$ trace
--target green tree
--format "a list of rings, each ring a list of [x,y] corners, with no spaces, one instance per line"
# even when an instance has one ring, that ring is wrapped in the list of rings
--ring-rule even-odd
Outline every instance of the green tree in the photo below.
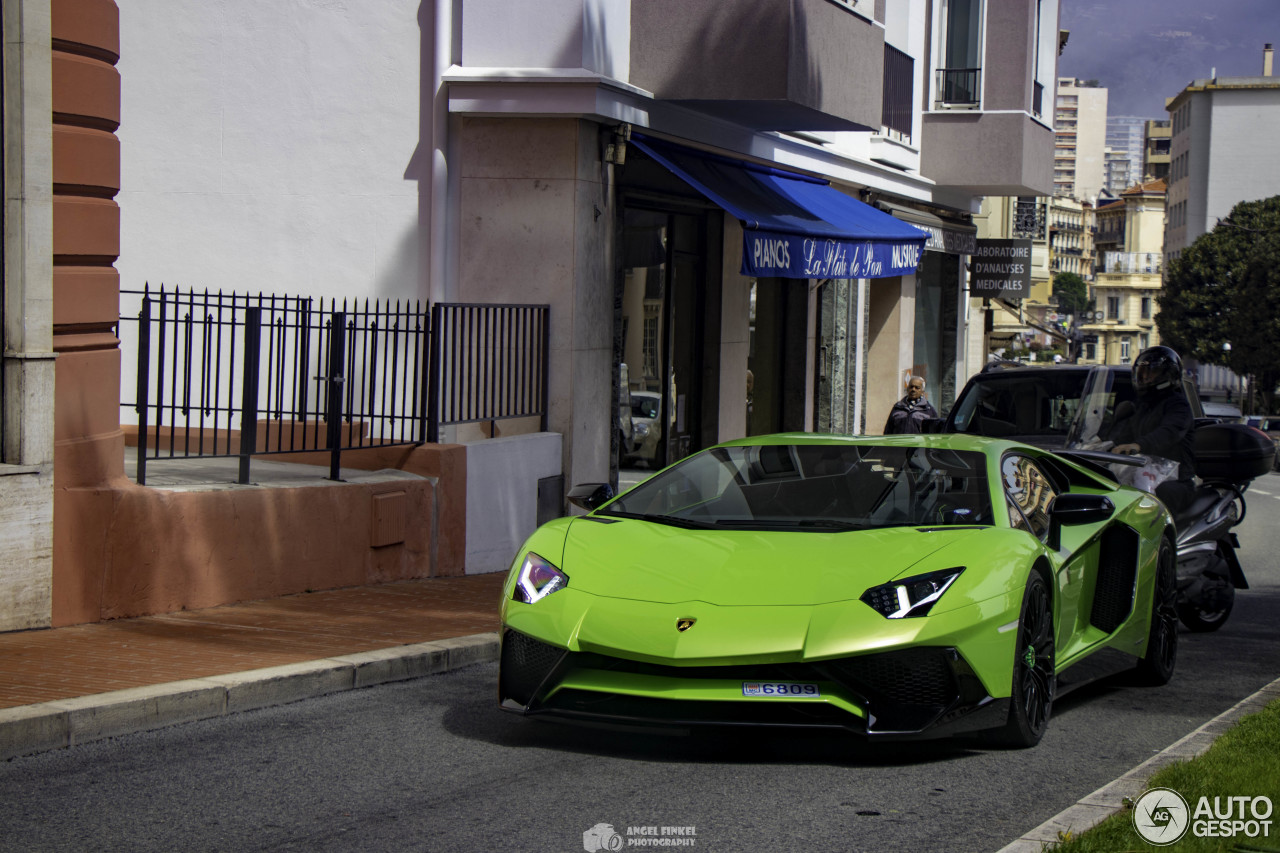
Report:
[[[1225,366],[1241,376],[1251,377],[1254,387],[1262,391],[1269,410],[1280,370],[1280,195],[1262,200],[1239,203],[1212,231],[1201,236],[1168,266],[1156,321],[1162,340],[1185,357],[1191,356],[1203,363]]]
[[[1060,312],[1074,315],[1078,315],[1087,309],[1089,305],[1087,285],[1083,278],[1077,274],[1068,272],[1055,274],[1053,281],[1053,295],[1057,297]]]

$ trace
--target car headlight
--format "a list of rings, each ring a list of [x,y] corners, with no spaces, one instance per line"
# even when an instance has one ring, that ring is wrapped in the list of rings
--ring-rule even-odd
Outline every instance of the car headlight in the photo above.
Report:
[[[894,581],[867,590],[860,599],[888,619],[925,616],[935,603],[962,572],[965,567],[957,567]]]
[[[570,578],[548,561],[533,552],[528,552],[518,573],[514,594],[515,599],[532,604],[553,593],[565,588]]]
[[[650,428],[648,424],[641,423],[633,424],[633,433],[636,438],[643,438],[647,436]]]

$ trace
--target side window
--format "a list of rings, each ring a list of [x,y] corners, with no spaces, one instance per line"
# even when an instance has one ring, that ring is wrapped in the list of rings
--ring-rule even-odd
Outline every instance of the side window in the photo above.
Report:
[[[1042,540],[1048,534],[1049,526],[1048,508],[1056,494],[1049,477],[1028,456],[1010,455],[1002,461],[1002,478],[1007,501],[1011,525],[1016,528],[1025,529]]]

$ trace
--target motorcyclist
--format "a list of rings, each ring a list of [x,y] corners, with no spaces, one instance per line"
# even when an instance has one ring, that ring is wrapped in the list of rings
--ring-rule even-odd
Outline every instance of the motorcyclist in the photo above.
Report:
[[[1195,494],[1194,473],[1194,415],[1182,389],[1182,362],[1177,353],[1167,346],[1154,346],[1143,351],[1134,362],[1132,377],[1138,402],[1127,414],[1117,410],[1118,418],[1109,435],[1114,443],[1113,452],[1161,457],[1178,463],[1178,476],[1157,486],[1155,494],[1174,515],[1191,504]]]

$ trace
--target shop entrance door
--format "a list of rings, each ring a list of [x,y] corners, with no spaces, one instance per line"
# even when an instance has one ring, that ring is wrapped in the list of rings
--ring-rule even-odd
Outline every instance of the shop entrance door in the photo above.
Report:
[[[623,215],[620,353],[628,379],[632,414],[630,447],[621,456],[621,463],[657,469],[702,448],[703,420],[704,323],[706,307],[706,214],[628,206]]]

